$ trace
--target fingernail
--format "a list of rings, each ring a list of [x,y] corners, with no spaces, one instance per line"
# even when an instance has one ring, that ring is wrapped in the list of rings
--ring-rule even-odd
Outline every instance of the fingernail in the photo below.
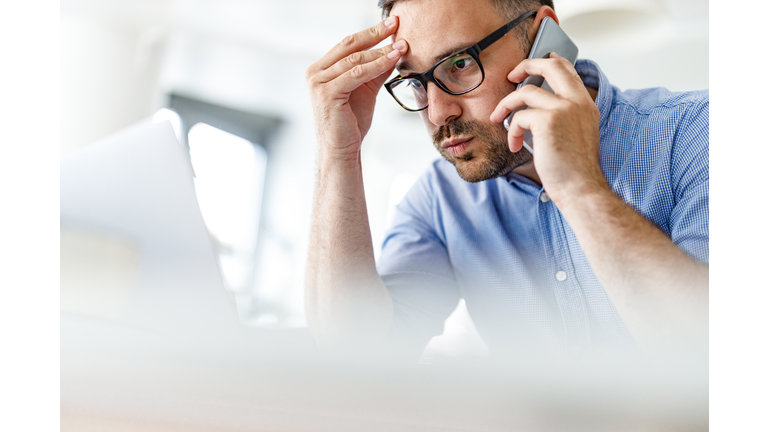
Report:
[[[405,43],[403,39],[396,41],[392,46],[392,48],[399,51],[403,51],[405,48]]]
[[[384,24],[388,27],[393,26],[396,20],[397,19],[393,16],[391,16],[384,21]]]
[[[395,49],[396,50],[394,50],[387,54],[387,56],[389,59],[393,59],[397,58],[400,54],[400,51],[399,51]]]

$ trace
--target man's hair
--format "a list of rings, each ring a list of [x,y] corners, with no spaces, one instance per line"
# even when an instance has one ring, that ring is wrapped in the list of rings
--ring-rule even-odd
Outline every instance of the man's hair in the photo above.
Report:
[[[501,16],[506,20],[510,21],[522,14],[531,10],[537,10],[542,6],[548,6],[554,10],[554,5],[552,0],[488,0],[490,4],[496,11]],[[527,53],[530,49],[531,45],[531,41],[527,39],[527,31],[531,23],[531,20],[526,20],[514,29],[514,30],[523,50]],[[396,3],[401,2],[414,1],[412,0],[379,0],[378,5],[382,10],[382,19],[389,17],[391,11]]]

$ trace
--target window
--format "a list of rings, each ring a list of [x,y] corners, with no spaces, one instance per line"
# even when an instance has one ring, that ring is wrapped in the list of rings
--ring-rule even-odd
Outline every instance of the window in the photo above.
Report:
[[[267,159],[266,151],[260,146],[222,130],[203,123],[198,123],[190,129],[188,136],[191,162],[195,175],[195,186],[199,204],[205,223],[218,246],[221,270],[226,287],[236,293],[245,293],[253,281],[253,268]]]
[[[278,322],[283,305],[270,299],[264,286],[264,269],[278,269],[271,261],[280,249],[273,246],[275,235],[262,227],[262,200],[268,179],[269,143],[281,123],[278,119],[171,94],[168,108],[160,109],[153,118],[153,122],[170,121],[182,145],[188,148],[192,167],[197,198],[203,218],[217,249],[220,267],[226,288],[234,294],[241,323],[252,325],[270,325]]]

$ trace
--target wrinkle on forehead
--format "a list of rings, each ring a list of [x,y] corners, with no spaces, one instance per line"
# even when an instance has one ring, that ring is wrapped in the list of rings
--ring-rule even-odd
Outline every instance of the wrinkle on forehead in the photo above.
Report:
[[[503,24],[502,19],[494,12],[487,0],[404,0],[393,7],[390,16],[398,16],[399,24],[397,31],[392,35],[393,43],[403,38],[408,44],[408,50],[398,63],[397,70],[405,70],[406,66],[409,72],[424,72],[433,66],[436,62],[449,55],[474,44]]]

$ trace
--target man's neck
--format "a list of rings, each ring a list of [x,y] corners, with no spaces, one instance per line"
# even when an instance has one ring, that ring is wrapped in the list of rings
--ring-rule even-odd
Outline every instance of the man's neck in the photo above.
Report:
[[[532,161],[516,168],[512,172],[516,173],[528,178],[533,181],[540,186],[542,184],[534,166],[533,159]],[[591,97],[594,102],[597,98],[598,90],[590,87],[586,87],[587,90]],[[526,150],[519,150],[522,151],[528,151]]]

